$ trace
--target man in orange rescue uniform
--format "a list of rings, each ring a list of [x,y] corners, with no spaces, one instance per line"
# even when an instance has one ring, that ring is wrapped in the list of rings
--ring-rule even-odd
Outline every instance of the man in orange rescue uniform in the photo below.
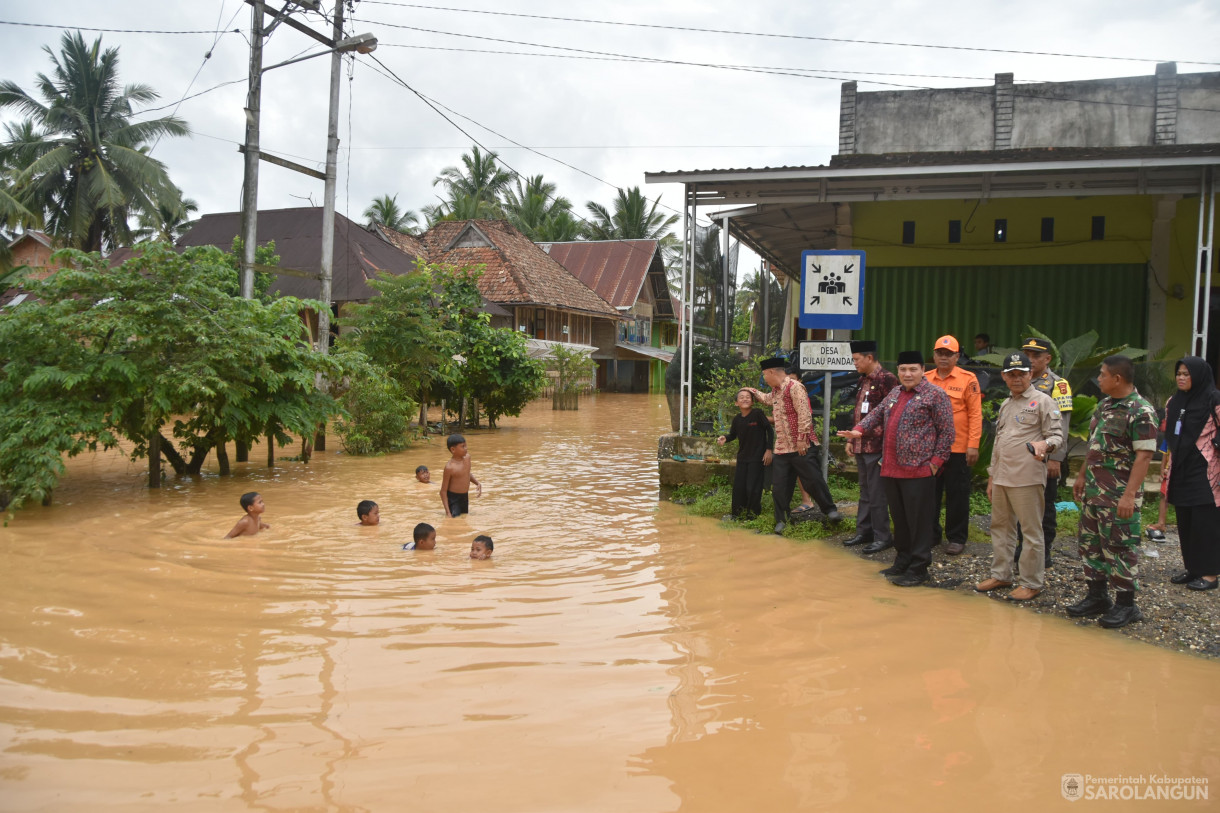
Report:
[[[945,516],[943,536],[947,543],[946,552],[950,555],[959,555],[964,549],[968,533],[971,468],[978,460],[982,426],[981,393],[977,378],[973,373],[956,367],[960,356],[960,345],[954,336],[946,335],[936,340],[933,352],[935,368],[925,373],[925,379],[947,392],[951,402],[956,433],[950,457],[936,481],[935,504],[934,544],[940,542],[943,534],[938,515],[944,494]]]

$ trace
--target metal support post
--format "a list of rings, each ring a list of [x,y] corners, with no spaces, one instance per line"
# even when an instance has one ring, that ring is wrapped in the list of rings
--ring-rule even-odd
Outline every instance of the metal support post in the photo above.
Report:
[[[730,243],[729,224],[730,218],[726,216],[721,219],[722,228],[722,301],[724,314],[723,341],[726,351],[731,342],[732,336],[730,289],[729,279],[730,269],[729,255]]]
[[[689,371],[686,360],[686,351],[685,310],[687,302],[686,277],[687,256],[690,249],[689,241],[690,229],[690,213],[689,209],[690,193],[688,188],[684,186],[682,263],[681,267],[679,309],[677,314],[679,331],[677,352],[680,375],[678,398],[679,435],[686,435],[685,410],[686,385]]]
[[[1202,171],[1200,184],[1195,281],[1194,317],[1192,347],[1195,355],[1206,358],[1210,313],[1211,271],[1214,260],[1213,248],[1214,244],[1215,200],[1214,176],[1210,167]]]
[[[832,385],[832,373],[828,371],[824,374],[823,387],[823,419],[821,464],[823,479],[828,481],[829,463],[829,453]],[[827,330],[827,341],[834,340],[835,330]]]
[[[693,420],[692,416],[693,402],[693,349],[695,340],[693,327],[694,323],[694,299],[697,225],[697,199],[698,185],[694,183],[691,187],[690,204],[690,225],[689,278],[687,289],[689,295],[687,333],[688,338],[686,363],[687,375],[686,422],[689,429],[693,432]]]
[[[770,303],[770,283],[771,279],[766,260],[760,260],[759,280],[760,292],[760,298],[762,303],[761,312],[761,340],[760,353],[765,353],[769,345],[770,333],[769,317]]]
[[[260,0],[251,0],[252,16],[247,104],[245,110],[246,119],[245,160],[242,197],[242,251],[240,263],[240,293],[243,298],[253,298],[255,253],[257,238],[257,212],[261,91],[264,3]]]

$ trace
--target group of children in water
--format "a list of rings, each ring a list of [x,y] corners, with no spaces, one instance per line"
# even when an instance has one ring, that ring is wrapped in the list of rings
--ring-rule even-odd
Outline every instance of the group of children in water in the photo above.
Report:
[[[477,496],[481,496],[481,485],[471,472],[471,462],[465,438],[457,433],[447,438],[447,447],[451,455],[443,470],[440,497],[447,518],[453,518],[469,512],[469,486],[474,483]],[[262,496],[256,492],[248,492],[240,497],[241,508],[246,512],[225,538],[253,535],[272,526],[262,521],[265,505]],[[434,550],[436,545],[436,529],[428,523],[418,523],[413,530],[413,541],[403,545],[403,550]],[[371,500],[363,500],[356,506],[360,526],[377,526],[380,520],[379,504]],[[487,535],[479,535],[471,542],[470,559],[484,560],[490,558],[494,549],[493,539]],[[431,483],[428,467],[420,465],[416,470],[416,480],[422,483]]]

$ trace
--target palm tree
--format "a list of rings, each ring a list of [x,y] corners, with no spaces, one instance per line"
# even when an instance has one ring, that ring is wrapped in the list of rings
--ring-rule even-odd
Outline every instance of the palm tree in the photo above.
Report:
[[[677,245],[677,239],[671,229],[679,220],[678,214],[668,215],[657,211],[660,204],[659,199],[650,203],[637,186],[627,190],[620,187],[613,205],[613,215],[603,205],[589,201],[587,208],[591,215],[587,230],[591,239],[603,240],[612,239],[651,239],[664,242],[668,239]]]
[[[138,242],[155,241],[173,244],[195,224],[192,217],[199,209],[197,202],[190,198],[182,198],[179,189],[179,201],[164,203],[158,202],[154,211],[139,213],[138,218],[139,227],[133,234]]]
[[[479,219],[499,219],[503,214],[498,203],[489,201],[474,195],[461,194],[447,201],[442,200],[437,204],[425,205],[422,210],[429,228],[438,222],[445,221]]]
[[[496,153],[484,153],[474,144],[471,153],[461,155],[462,167],[452,166],[444,168],[433,181],[433,185],[443,185],[449,199],[441,204],[451,212],[459,206],[465,210],[475,209],[493,217],[501,216],[501,197],[507,190],[513,176],[499,166]],[[459,204],[460,198],[469,198],[472,202]],[[479,202],[487,205],[482,207],[477,206]],[[465,219],[450,216],[448,219]]]
[[[525,179],[524,185],[519,177],[516,181],[515,187],[507,190],[503,207],[508,220],[519,230],[535,242],[558,242],[576,239],[581,228],[571,212],[572,206],[570,199],[555,195],[557,188],[555,184],[544,180],[541,174]]]
[[[173,205],[181,198],[162,164],[148,155],[148,145],[164,136],[189,136],[189,128],[183,120],[172,116],[136,122],[133,106],[153,101],[159,97],[148,85],[134,84],[119,88],[117,47],[102,51],[100,37],[88,46],[79,32],[64,33],[59,56],[44,46],[54,68],[50,76],[39,73],[35,84],[41,101],[8,80],[0,82],[0,110],[13,109],[24,115],[33,141],[0,147],[0,163],[19,167],[11,179],[20,201],[29,211],[43,214],[47,230],[67,246],[93,251],[131,241],[128,216],[155,211],[159,204]]]
[[[402,210],[397,203],[397,195],[391,196],[387,194],[373,200],[372,204],[362,213],[367,220],[369,229],[379,225],[407,234],[417,234],[418,215],[412,210]]]

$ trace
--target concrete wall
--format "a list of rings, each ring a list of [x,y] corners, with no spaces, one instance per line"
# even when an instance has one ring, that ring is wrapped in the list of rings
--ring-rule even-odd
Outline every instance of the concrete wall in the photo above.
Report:
[[[1035,84],[1013,84],[1012,74],[998,74],[995,86],[903,91],[857,92],[854,82],[844,84],[840,115],[840,152],[850,154],[992,150],[1014,148],[1122,147],[1209,143],[1220,141],[1220,93],[1220,72],[1178,75],[1175,63],[1162,63],[1155,75]]]
[[[993,118],[993,90],[987,87],[858,93],[856,97],[856,152],[862,154],[877,154],[890,152],[992,150]]]

